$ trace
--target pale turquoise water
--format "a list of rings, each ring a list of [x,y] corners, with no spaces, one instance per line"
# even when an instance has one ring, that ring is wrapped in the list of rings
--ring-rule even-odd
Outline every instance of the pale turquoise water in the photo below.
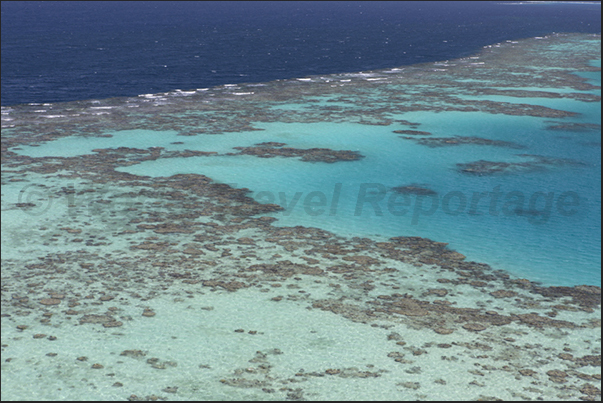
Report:
[[[600,282],[600,212],[597,207],[600,203],[600,184],[597,180],[600,170],[598,150],[575,144],[576,140],[556,139],[558,135],[542,130],[542,119],[452,112],[436,114],[420,113],[405,116],[408,120],[424,122],[420,128],[436,135],[477,135],[488,138],[509,140],[530,146],[529,152],[555,157],[575,158],[587,165],[501,178],[466,177],[450,169],[456,163],[478,159],[499,160],[524,160],[513,155],[527,151],[475,146],[431,149],[402,140],[391,134],[391,128],[338,124],[271,124],[262,126],[267,131],[250,133],[251,142],[280,141],[295,147],[311,146],[358,150],[367,157],[352,164],[309,164],[296,160],[219,157],[146,162],[123,170],[140,175],[165,176],[182,173],[201,173],[222,182],[252,189],[258,201],[290,205],[296,193],[302,192],[297,204],[285,213],[275,213],[279,225],[296,225],[315,226],[347,235],[422,236],[449,242],[451,247],[478,261],[485,261],[496,267],[508,269],[516,275],[553,285],[596,284]],[[387,202],[391,193],[378,203],[382,214],[378,215],[369,202],[362,205],[361,215],[356,215],[362,184],[379,184],[387,188],[412,183],[424,183],[442,195],[459,190],[467,199],[467,205],[459,215],[448,214],[440,207],[432,215],[421,211],[415,202],[407,214],[397,216],[389,211]],[[581,196],[577,214],[570,217],[561,216],[553,205],[548,221],[541,224],[521,216],[509,216],[502,212],[502,202],[497,206],[498,216],[489,215],[489,199],[477,204],[476,214],[469,214],[472,192],[492,192],[497,185],[503,193],[518,191],[524,193],[526,209],[535,192],[553,193],[556,204],[562,192],[575,192]],[[325,205],[317,208],[304,207],[304,201],[312,191],[325,194]],[[334,206],[333,199],[337,184],[341,184],[338,203]],[[451,198],[450,211],[454,213],[460,206]],[[540,199],[534,207],[544,209],[544,199]],[[430,211],[431,203],[426,199],[424,210]],[[239,139],[238,145],[247,145],[245,140]],[[366,189],[380,189],[372,185]]]
[[[296,193],[301,192],[297,202],[284,213],[275,213],[279,225],[297,225],[314,226],[346,235],[421,236],[446,242],[472,259],[506,269],[516,275],[553,285],[596,284],[600,283],[600,196],[600,155],[598,149],[581,144],[598,136],[590,133],[564,138],[563,133],[544,130],[542,118],[455,112],[434,113],[418,112],[399,116],[422,124],[420,129],[432,132],[434,136],[475,136],[515,142],[530,148],[523,150],[466,145],[457,147],[428,148],[399,138],[388,127],[325,123],[296,124],[278,123],[256,125],[266,130],[239,133],[235,136],[199,136],[185,139],[182,145],[169,144],[183,139],[174,132],[132,131],[113,133],[113,138],[65,138],[27,151],[28,155],[71,156],[89,153],[95,148],[124,147],[144,148],[150,144],[172,150],[190,149],[203,151],[232,152],[233,146],[247,146],[266,141],[286,142],[288,146],[303,148],[319,147],[358,150],[366,157],[357,162],[336,164],[306,163],[295,159],[218,156],[150,161],[120,170],[144,176],[167,176],[186,173],[204,174],[220,182],[250,189],[258,201],[275,203],[290,207]],[[452,169],[455,163],[477,160],[526,161],[518,153],[530,153],[579,160],[584,166],[557,167],[549,172],[525,173],[503,177],[467,177]],[[441,206],[431,213],[431,199],[422,206],[413,201],[406,214],[398,215],[399,208],[388,208],[388,201],[393,193],[388,192],[377,205],[381,211],[376,211],[370,202],[361,203],[361,186],[374,191],[412,183],[425,184],[442,196],[450,192],[461,192],[467,200],[465,208],[460,207],[460,196],[451,197],[448,212]],[[540,219],[506,214],[502,211],[506,195],[515,191],[524,193],[526,209],[535,192],[553,193],[553,206],[546,207],[544,198],[536,199],[533,208],[551,212],[549,218],[541,224]],[[558,214],[559,199],[564,192],[576,192],[581,198],[576,214],[569,217]],[[473,192],[493,192],[498,185],[504,195],[496,206],[497,215],[489,214],[491,198],[482,199],[471,212]],[[311,191],[325,195],[324,206],[313,208],[303,205]],[[585,104],[580,122],[596,121],[595,113],[600,104]],[[570,110],[577,109],[578,102],[545,99],[542,103],[548,105],[553,102]],[[323,200],[317,197],[309,203]]]
[[[545,130],[542,118],[455,112],[434,113],[418,112],[398,116],[421,124],[421,129],[432,132],[434,136],[476,136],[515,142],[530,148],[523,150],[477,146],[429,148],[398,138],[389,127],[326,123],[297,124],[277,123],[256,125],[266,130],[239,133],[235,136],[201,136],[186,138],[181,146],[169,144],[183,139],[176,132],[130,131],[114,133],[112,138],[65,138],[26,151],[31,156],[72,156],[85,154],[96,148],[121,147],[144,148],[150,144],[170,150],[190,150],[232,152],[233,146],[247,146],[266,141],[279,141],[298,148],[321,147],[360,150],[365,158],[354,163],[310,164],[294,159],[261,159],[250,156],[199,157],[150,161],[123,170],[137,175],[164,176],[186,173],[203,174],[221,182],[251,189],[258,201],[290,206],[297,192],[302,192],[296,204],[286,212],[273,214],[279,218],[278,225],[317,226],[337,233],[388,236],[411,235],[443,240],[472,259],[506,269],[517,275],[553,285],[596,284],[600,281],[600,209],[600,150],[581,144],[597,138],[598,133],[574,134],[565,137],[563,132]],[[461,208],[458,196],[451,199],[449,214],[441,206],[431,214],[431,199],[421,206],[414,201],[405,215],[398,215],[399,208],[387,208],[391,192],[378,203],[381,215],[370,202],[362,203],[361,215],[356,215],[362,184],[380,184],[385,189],[410,183],[424,183],[441,195],[459,191],[468,199],[465,208]],[[584,166],[554,168],[552,172],[539,172],[503,177],[468,177],[451,170],[455,163],[480,159],[508,161],[530,160],[515,156],[519,152],[580,160]],[[497,217],[489,214],[491,198],[478,201],[474,214],[470,214],[473,192],[493,192],[497,185],[505,195],[516,190],[524,194],[526,209],[535,192],[554,193],[549,219],[542,223],[537,218],[504,214],[502,202],[496,205]],[[583,116],[573,121],[596,122],[599,104],[568,100],[534,99],[545,105],[570,110],[583,106]],[[581,198],[576,214],[569,217],[561,216],[557,208],[562,192],[576,192]],[[314,209],[303,205],[310,192],[321,192],[325,197],[325,206]],[[534,208],[547,210],[542,197]],[[375,185],[365,185],[367,190],[379,190]],[[333,201],[335,191],[340,192],[335,205]]]

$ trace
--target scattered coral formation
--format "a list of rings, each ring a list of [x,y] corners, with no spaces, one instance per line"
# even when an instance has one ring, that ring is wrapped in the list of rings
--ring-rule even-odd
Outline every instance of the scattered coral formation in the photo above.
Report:
[[[511,162],[489,161],[481,160],[468,163],[457,163],[457,168],[460,173],[479,176],[497,174],[519,172],[541,171],[551,167],[568,166],[581,166],[581,162],[569,159],[555,158],[537,155],[527,154],[518,154],[518,156],[531,159],[531,161],[519,162]]]
[[[354,161],[364,157],[356,151],[342,150],[334,150],[323,148],[299,149],[288,147],[283,147],[285,143],[268,142],[256,144],[254,147],[232,147],[240,151],[238,154],[251,155],[263,158],[284,157],[301,157],[301,161],[314,162],[320,162],[333,163],[341,161]],[[232,152],[226,155],[237,155]]]
[[[468,145],[479,145],[511,148],[520,149],[526,147],[512,142],[496,140],[492,140],[484,138],[468,136],[439,137],[425,138],[416,138],[401,136],[401,138],[414,141],[421,145],[424,145],[432,148],[449,146]]]
[[[546,128],[548,130],[566,131],[575,132],[592,132],[601,131],[601,125],[599,124],[588,123],[568,122],[547,121],[548,124]]]
[[[415,184],[410,185],[393,187],[392,190],[393,191],[400,194],[410,194],[427,196],[428,195],[437,195],[437,192],[425,187]]]

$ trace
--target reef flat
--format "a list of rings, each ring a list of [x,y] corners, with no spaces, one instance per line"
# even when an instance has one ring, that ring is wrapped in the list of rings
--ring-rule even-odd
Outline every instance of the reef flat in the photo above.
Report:
[[[469,163],[459,163],[457,165],[461,173],[465,174],[480,175],[486,175],[516,171],[526,171],[543,170],[549,167],[571,165],[580,165],[580,162],[572,160],[546,157],[537,155],[523,154],[518,154],[519,157],[528,158],[532,161],[520,162],[502,162],[486,161],[482,160]]]
[[[419,144],[434,148],[439,147],[455,146],[468,144],[475,145],[479,145],[514,148],[525,148],[522,146],[511,142],[491,140],[483,138],[467,136],[461,136],[437,138],[436,137],[424,138],[417,138],[401,136],[401,138],[412,140],[416,141]]]
[[[374,72],[327,76],[114,99],[2,108],[2,391],[5,399],[71,399],[188,400],[211,399],[315,400],[332,399],[467,400],[600,399],[601,289],[596,285],[547,286],[468,259],[445,243],[421,237],[355,237],[306,226],[278,226],[279,203],[260,203],[249,195],[250,189],[233,187],[202,174],[144,175],[127,172],[134,167],[180,161],[183,167],[214,161],[295,159],[310,168],[349,166],[363,162],[365,151],[287,143],[282,137],[259,143],[260,122],[327,122],[382,126],[420,126],[402,118],[403,113],[417,111],[479,112],[561,119],[577,113],[540,105],[464,98],[484,94],[484,82],[522,90],[509,96],[538,96],[522,87],[565,88],[554,96],[573,99],[595,87],[571,71],[597,71],[588,62],[600,56],[600,36],[559,35],[494,45],[466,59]],[[544,170],[576,166],[577,161],[525,153],[510,161],[480,161],[450,167],[484,175],[501,171]],[[139,144],[123,145],[117,131],[175,131],[184,141],[146,147],[152,132]],[[423,184],[399,185],[391,189],[398,194],[431,195],[438,192]],[[202,149],[188,149],[187,138],[207,135],[224,140]],[[501,145],[471,138],[457,147]],[[569,46],[573,57],[555,57],[554,49],[566,55]],[[592,95],[579,102],[595,102]],[[236,136],[246,132],[246,142]]]
[[[261,158],[286,157],[294,157],[301,156],[302,161],[322,162],[333,163],[340,161],[354,161],[363,157],[357,152],[346,150],[332,150],[323,148],[301,149],[297,149],[289,147],[283,147],[286,143],[264,142],[252,147],[233,147],[234,149],[241,150],[239,154],[253,155]],[[230,153],[226,155],[238,155],[235,153]]]

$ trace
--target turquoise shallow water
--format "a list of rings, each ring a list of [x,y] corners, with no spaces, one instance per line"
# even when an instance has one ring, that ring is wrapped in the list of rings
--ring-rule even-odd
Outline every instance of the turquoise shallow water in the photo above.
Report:
[[[599,140],[598,132],[576,133],[546,130],[547,119],[521,116],[494,115],[477,112],[414,112],[396,116],[421,124],[421,129],[438,137],[473,136],[513,142],[526,148],[518,149],[467,145],[455,147],[429,148],[398,137],[390,127],[360,125],[349,123],[265,123],[256,125],[261,131],[242,132],[228,136],[202,135],[183,139],[174,131],[159,132],[144,130],[114,132],[111,138],[65,138],[37,147],[25,147],[23,152],[32,156],[73,156],[91,153],[93,149],[115,147],[145,148],[150,145],[175,150],[215,151],[221,153],[233,152],[232,147],[247,146],[266,141],[282,142],[297,148],[319,147],[360,151],[366,157],[356,162],[335,164],[307,163],[294,159],[221,156],[165,159],[146,162],[120,170],[142,176],[167,176],[190,173],[202,174],[220,182],[251,190],[251,195],[259,202],[281,204],[287,211],[273,214],[282,226],[300,225],[314,226],[345,235],[382,236],[421,236],[446,242],[472,259],[505,269],[518,276],[553,285],[600,284],[600,149],[587,143]],[[522,153],[576,160],[581,165],[557,167],[547,172],[531,172],[501,177],[473,177],[460,174],[453,169],[456,164],[480,159],[498,161],[530,161]],[[600,103],[588,103],[571,100],[521,98],[520,102],[528,102],[582,113],[572,122],[587,123],[600,122]],[[439,193],[437,199],[427,198],[421,201],[415,195],[409,196],[408,206],[389,206],[389,201],[403,203],[403,199],[393,200],[391,188],[410,184],[422,184]],[[543,212],[542,216],[521,216],[509,211],[518,205]],[[494,204],[492,192],[500,192],[500,201]],[[564,202],[573,204],[575,194],[578,206],[565,207]],[[516,199],[513,192],[520,192],[523,200]],[[488,193],[479,199],[473,193]]]
[[[473,135],[525,144],[531,153],[561,158],[575,158],[586,165],[527,174],[503,179],[466,177],[449,168],[456,163],[480,159],[521,161],[517,150],[497,149],[485,150],[478,146],[432,149],[407,142],[391,135],[391,129],[378,127],[368,129],[354,125],[330,124],[268,124],[260,134],[250,132],[250,142],[280,141],[294,147],[318,146],[339,149],[361,150],[365,158],[352,164],[329,165],[247,157],[196,158],[144,163],[124,170],[138,175],[165,176],[182,173],[203,173],[221,182],[251,189],[256,200],[290,207],[285,213],[274,213],[281,225],[315,226],[346,235],[422,236],[445,241],[472,259],[510,270],[514,274],[552,285],[596,284],[600,283],[600,190],[600,157],[598,149],[578,144],[575,138],[567,139],[543,130],[541,119],[452,112],[438,114],[418,113],[404,118],[425,123],[420,127],[438,136]],[[433,211],[433,200],[427,198],[421,206],[413,195],[409,207],[387,208],[393,192],[389,191],[373,206],[370,192],[413,183],[425,184],[439,193],[438,207]],[[549,217],[539,219],[505,213],[502,209],[512,192],[522,192],[524,206],[548,212]],[[575,192],[580,198],[575,214],[564,216],[559,211],[563,192]],[[498,185],[503,195],[490,215],[491,197],[475,200],[473,193],[494,192]],[[445,209],[443,196],[459,191],[462,196],[451,196]],[[545,193],[554,205],[546,206]],[[587,134],[581,141],[598,136]],[[313,200],[308,198],[313,192],[319,192]],[[239,145],[251,145],[239,138]],[[290,205],[298,193],[297,204]],[[466,199],[465,207],[461,206],[461,198]],[[478,203],[472,210],[472,199]],[[307,204],[317,202],[317,208]]]

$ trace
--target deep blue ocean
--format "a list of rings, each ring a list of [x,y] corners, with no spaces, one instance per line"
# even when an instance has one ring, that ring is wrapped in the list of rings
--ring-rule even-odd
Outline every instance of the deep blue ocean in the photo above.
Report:
[[[482,46],[507,40],[538,36],[556,32],[601,33],[600,4],[514,4],[502,2],[295,2],[141,2],[104,2],[100,1],[70,2],[3,1],[1,7],[1,102],[3,106],[34,102],[54,102],[126,96],[180,89],[207,87],[228,83],[259,82],[318,74],[353,72],[463,57],[478,51]]]

